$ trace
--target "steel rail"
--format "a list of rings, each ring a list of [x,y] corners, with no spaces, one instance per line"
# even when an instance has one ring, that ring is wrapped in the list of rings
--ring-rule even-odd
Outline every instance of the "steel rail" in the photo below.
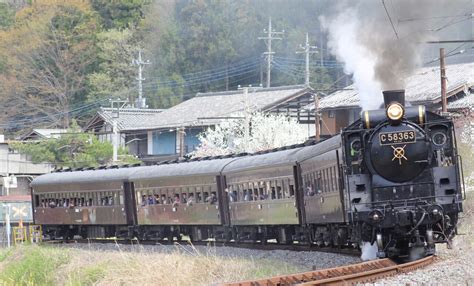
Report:
[[[257,286],[270,285],[274,286],[295,285],[353,285],[359,283],[363,283],[372,282],[379,279],[395,275],[401,273],[405,273],[429,265],[435,260],[435,256],[429,256],[415,261],[399,264],[390,259],[381,259],[349,265],[326,269],[294,274],[278,276],[270,278],[228,283],[221,285],[230,286]]]

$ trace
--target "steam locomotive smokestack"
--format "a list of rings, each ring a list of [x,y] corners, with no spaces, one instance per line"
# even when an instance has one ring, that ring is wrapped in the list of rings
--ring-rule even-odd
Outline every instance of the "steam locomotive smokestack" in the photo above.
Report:
[[[386,109],[388,105],[393,102],[397,102],[401,104],[403,106],[405,106],[405,90],[386,90],[388,91],[383,91],[384,103]]]

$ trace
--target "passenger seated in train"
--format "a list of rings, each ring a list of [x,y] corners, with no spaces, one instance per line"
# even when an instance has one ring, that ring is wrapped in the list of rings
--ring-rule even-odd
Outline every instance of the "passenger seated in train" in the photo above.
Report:
[[[162,195],[161,198],[162,205],[163,204],[168,204],[167,197],[166,199],[166,195]]]
[[[54,199],[50,199],[49,203],[49,207],[51,208],[55,208],[56,206],[55,200]]]
[[[151,195],[152,194],[148,195],[148,205],[154,205],[156,202],[153,196]]]
[[[234,202],[236,201],[236,197],[234,193],[229,191],[228,189],[225,190],[228,192],[229,200],[230,202]]]
[[[206,198],[206,202],[209,202],[211,204],[215,204],[217,201],[217,197],[215,192],[212,192],[210,196]]]
[[[251,199],[251,195],[249,191],[248,190],[244,190],[244,201],[250,201]]]
[[[194,201],[194,195],[191,193],[188,198],[187,201],[187,206],[192,206]]]
[[[142,206],[146,206],[148,201],[147,200],[146,195],[142,195],[141,207]]]
[[[181,197],[181,203],[183,203],[183,204],[187,203],[187,200],[186,195],[184,192]]]
[[[308,186],[307,188],[306,195],[309,196],[314,196],[315,194],[315,192],[312,186]]]
[[[157,204],[161,204],[160,198],[159,194],[156,194],[154,195],[155,199],[155,203]]]
[[[200,203],[202,201],[201,197],[201,193],[197,193],[196,196],[196,203]]]
[[[178,194],[177,193],[174,197],[174,200],[172,205],[174,206],[172,207],[177,207],[180,203],[180,199]]]

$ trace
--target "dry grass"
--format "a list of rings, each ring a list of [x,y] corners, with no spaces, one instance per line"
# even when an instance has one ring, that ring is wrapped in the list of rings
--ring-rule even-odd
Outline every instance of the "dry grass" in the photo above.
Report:
[[[172,253],[147,252],[143,247],[131,252],[87,250],[57,247],[29,245],[18,247],[6,255],[5,259],[0,262],[0,267],[4,270],[0,277],[0,285],[161,285],[209,285],[227,281],[234,281],[272,276],[280,274],[296,272],[300,270],[288,264],[266,260],[242,259],[230,257],[220,257],[213,253],[212,248],[206,253],[201,253],[197,249],[178,247]],[[38,261],[42,261],[42,265],[38,265]],[[33,259],[29,253],[34,253]]]

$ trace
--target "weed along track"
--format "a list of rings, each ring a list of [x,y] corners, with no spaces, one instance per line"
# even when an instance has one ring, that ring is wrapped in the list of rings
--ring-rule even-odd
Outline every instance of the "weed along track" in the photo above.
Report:
[[[166,241],[146,240],[124,239],[74,239],[72,240],[46,240],[44,244],[73,244],[77,243],[80,244],[111,244],[134,245],[191,245],[223,247],[228,247],[250,249],[270,251],[275,250],[302,251],[312,251],[330,253],[353,256],[360,256],[360,251],[358,248],[346,247],[342,248],[317,246],[317,245],[298,244],[284,245],[273,243],[262,244],[235,242],[201,241],[189,242],[185,240],[179,242],[175,241],[171,242]]]
[[[255,280],[250,280],[223,284],[223,286],[250,286],[277,285],[281,286],[286,285],[350,285],[358,283],[363,283],[372,282],[376,280],[401,273],[409,272],[422,267],[429,265],[435,260],[435,256],[430,256],[414,261],[400,264],[390,259],[381,259],[355,264],[320,270],[274,277],[265,279]]]

